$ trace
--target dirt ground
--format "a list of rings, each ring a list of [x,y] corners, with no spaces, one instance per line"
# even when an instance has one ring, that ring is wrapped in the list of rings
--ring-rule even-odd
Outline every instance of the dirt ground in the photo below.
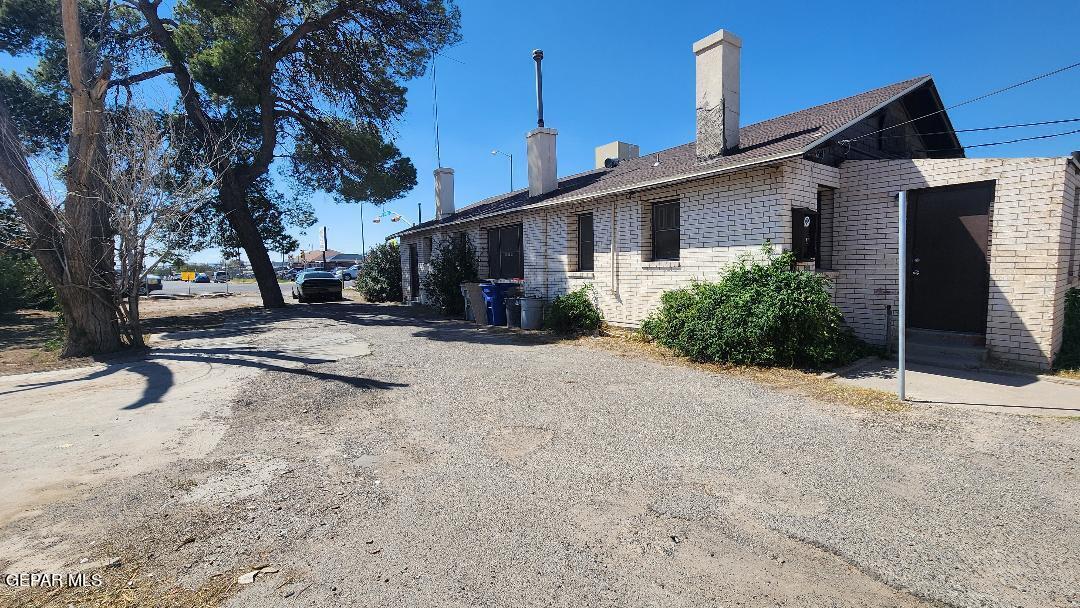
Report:
[[[1066,557],[1080,552],[1076,418],[1000,415],[922,404],[897,408],[871,394],[861,406],[836,405],[847,397],[803,374],[692,366],[626,338],[561,341],[437,320],[408,308],[346,303],[291,307],[271,313],[248,311],[162,333],[146,359],[81,373],[70,369],[0,380],[0,508],[0,572],[81,572],[104,577],[101,587],[0,588],[0,606],[496,606],[1073,606],[1079,602],[1080,575]]]
[[[93,358],[89,357],[60,359],[58,355],[60,343],[56,329],[56,313],[36,310],[20,310],[0,315],[0,376],[87,366],[99,361],[109,361],[110,357]],[[239,295],[226,298],[163,299],[151,298],[142,300],[140,308],[147,334],[176,328],[220,325],[230,314],[240,314],[245,310],[258,308],[260,304],[258,297],[250,295]]]

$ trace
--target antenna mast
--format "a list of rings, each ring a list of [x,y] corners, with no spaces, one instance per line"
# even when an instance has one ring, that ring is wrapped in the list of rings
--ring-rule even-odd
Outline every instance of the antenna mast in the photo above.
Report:
[[[437,82],[436,67],[436,54],[433,50],[431,53],[432,63],[433,103],[433,115],[434,131],[437,168],[441,168],[441,161],[440,140],[438,114]]]

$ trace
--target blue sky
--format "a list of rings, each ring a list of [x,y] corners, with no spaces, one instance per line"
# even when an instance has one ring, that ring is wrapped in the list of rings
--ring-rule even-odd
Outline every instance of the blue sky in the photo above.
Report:
[[[558,130],[559,174],[565,175],[592,168],[594,146],[618,139],[638,144],[643,153],[686,143],[694,137],[694,65],[691,43],[720,28],[731,29],[743,38],[741,120],[747,124],[922,74],[932,74],[947,105],[1080,60],[1076,45],[1080,3],[936,2],[880,3],[611,2],[549,1],[539,3],[469,0],[461,2],[464,41],[437,62],[442,164],[455,169],[457,206],[509,190],[507,159],[489,154],[493,147],[514,154],[514,186],[526,184],[524,135],[535,123],[532,48],[544,49],[545,124]],[[955,129],[1080,117],[1080,72],[1080,68],[953,111]],[[434,214],[432,171],[435,167],[431,83],[429,78],[411,85],[408,111],[399,127],[398,144],[418,167],[419,183],[414,192],[386,207],[415,220],[419,201],[426,220]],[[356,207],[316,201],[320,222],[329,225],[331,248],[359,250],[359,215]],[[1060,156],[1080,148],[1080,135],[970,151],[969,156]],[[1079,128],[1067,125],[993,132],[962,137],[965,145]],[[401,225],[366,222],[365,234],[368,247]],[[301,244],[317,242],[315,229]]]
[[[922,74],[932,74],[947,106],[1080,60],[1076,44],[1080,2],[830,2],[826,3],[664,2],[512,2],[489,0],[462,0],[463,43],[437,60],[442,165],[455,168],[457,206],[509,190],[507,158],[489,153],[495,148],[514,154],[514,186],[526,184],[524,135],[535,123],[532,48],[543,48],[546,126],[557,128],[559,173],[563,176],[592,168],[594,146],[618,139],[638,144],[645,153],[689,142],[694,132],[694,65],[691,43],[720,28],[731,29],[743,39],[741,118],[747,124]],[[1080,117],[1080,67],[1070,71],[949,112],[957,129]],[[385,207],[415,221],[419,201],[424,220],[433,216],[432,172],[435,167],[431,78],[410,82],[408,110],[397,127],[397,145],[417,165],[419,184],[411,193]],[[334,203],[330,196],[316,195],[314,203],[320,222],[306,234],[296,234],[304,248],[318,243],[318,226],[329,226],[329,247],[353,253],[361,249],[359,206]],[[969,156],[1062,156],[1080,148],[1080,134],[1059,138],[971,150]],[[966,145],[1080,128],[1075,124],[961,135]],[[364,231],[368,248],[403,225],[399,223],[372,224],[373,208],[365,204]],[[195,259],[216,259],[216,252],[204,252]]]

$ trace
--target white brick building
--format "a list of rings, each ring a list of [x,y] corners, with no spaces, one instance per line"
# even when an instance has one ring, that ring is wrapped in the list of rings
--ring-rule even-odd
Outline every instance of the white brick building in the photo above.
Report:
[[[1064,295],[1069,286],[1080,285],[1080,160],[1076,158],[967,159],[929,76],[918,78],[738,129],[738,54],[742,42],[729,33],[719,32],[693,45],[698,62],[697,142],[636,158],[637,146],[615,143],[597,150],[598,169],[555,180],[555,130],[541,127],[529,134],[530,187],[453,210],[453,171],[436,171],[438,219],[400,233],[405,298],[422,298],[413,274],[424,275],[435,239],[467,236],[478,249],[482,277],[523,280],[526,293],[549,299],[586,283],[593,284],[608,322],[636,326],[657,306],[661,293],[696,280],[715,280],[738,257],[759,252],[764,244],[796,253],[805,268],[827,273],[834,282],[834,299],[859,337],[879,345],[895,334],[898,287],[898,191],[909,192],[909,325],[928,335],[962,335],[985,347],[991,358],[1046,369],[1061,344]]]

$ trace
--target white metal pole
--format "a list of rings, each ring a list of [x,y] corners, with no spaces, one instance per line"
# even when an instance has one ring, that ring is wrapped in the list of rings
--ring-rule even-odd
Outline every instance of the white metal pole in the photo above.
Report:
[[[899,191],[899,211],[898,288],[898,396],[901,401],[906,399],[905,383],[906,367],[906,323],[907,277],[907,220],[908,208],[906,191]]]

